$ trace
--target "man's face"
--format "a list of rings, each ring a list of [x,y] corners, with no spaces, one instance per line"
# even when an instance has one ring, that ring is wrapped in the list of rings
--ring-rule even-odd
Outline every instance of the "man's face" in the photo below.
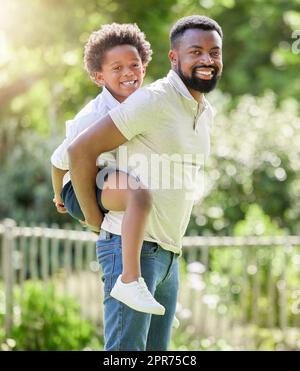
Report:
[[[172,68],[181,78],[189,90],[195,91],[203,93],[207,93],[214,89],[218,80],[221,76],[223,67],[222,58],[222,40],[217,31],[212,31],[197,29],[188,29],[181,38],[179,38],[174,48],[170,51],[169,56],[172,64]]]
[[[116,99],[120,102],[124,101],[125,99],[142,85],[145,69],[143,65],[139,54],[136,48],[131,45],[122,45],[111,48],[106,52],[103,61],[101,71],[96,73],[96,79],[99,83],[107,88]]]

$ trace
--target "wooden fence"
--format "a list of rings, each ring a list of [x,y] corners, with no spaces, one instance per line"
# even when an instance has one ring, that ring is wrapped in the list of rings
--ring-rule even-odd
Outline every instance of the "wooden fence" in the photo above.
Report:
[[[275,328],[283,330],[300,329],[300,237],[296,236],[272,237],[185,237],[182,261],[182,272],[177,315],[181,323],[181,328],[196,336],[221,338],[237,346],[247,343],[243,330],[251,325],[259,327]],[[13,220],[5,220],[0,226],[0,280],[4,281],[5,311],[5,330],[8,335],[15,319],[13,313],[14,304],[13,290],[16,286],[23,290],[26,279],[37,280],[47,283],[54,281],[59,289],[78,299],[84,318],[88,318],[101,325],[102,321],[102,287],[100,277],[99,266],[96,260],[95,247],[96,236],[88,231],[76,230],[28,226],[23,225],[17,226]]]

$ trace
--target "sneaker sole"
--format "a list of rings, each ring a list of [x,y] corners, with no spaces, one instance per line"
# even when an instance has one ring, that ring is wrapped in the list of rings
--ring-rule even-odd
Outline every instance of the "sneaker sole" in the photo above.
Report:
[[[148,314],[163,315],[165,314],[165,308],[159,309],[155,309],[145,310],[144,308],[137,306],[129,304],[124,300],[116,295],[112,292],[111,291],[110,296],[126,305],[132,309],[137,310],[135,311],[146,313]]]
[[[177,320],[173,320],[172,325],[173,328],[178,329],[180,325],[180,324],[179,320],[175,321]]]

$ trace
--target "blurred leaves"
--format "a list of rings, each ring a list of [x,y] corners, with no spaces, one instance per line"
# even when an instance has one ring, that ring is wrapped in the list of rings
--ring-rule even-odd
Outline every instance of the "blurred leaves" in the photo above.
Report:
[[[29,281],[25,283],[23,296],[19,291],[15,290],[14,323],[9,339],[5,339],[4,333],[0,331],[0,336],[1,350],[24,350],[28,351],[63,350],[78,350],[91,349],[98,350],[102,346],[96,336],[94,324],[80,318],[80,308],[74,298],[68,297],[63,294],[58,293],[53,283],[46,286],[42,283]],[[3,313],[0,313],[0,329],[3,325]]]
[[[222,26],[224,33],[224,73],[219,86],[220,90],[209,97],[219,112],[213,132],[212,155],[207,172],[207,193],[203,204],[196,206],[193,219],[188,230],[188,234],[232,234],[235,223],[244,217],[250,204],[257,203],[281,228],[285,228],[291,233],[300,233],[299,212],[300,187],[299,170],[299,106],[297,101],[300,94],[299,55],[292,51],[292,33],[299,28],[300,5],[298,0],[247,1],[221,0],[169,0],[165,1],[149,0],[142,2],[135,0],[89,0],[67,1],[2,0],[0,18],[0,164],[1,168],[0,189],[0,206],[1,218],[7,216],[28,221],[36,220],[61,222],[61,218],[53,213],[49,169],[49,158],[52,151],[64,136],[65,120],[72,118],[84,105],[98,93],[98,89],[90,80],[83,68],[83,47],[90,33],[106,22],[136,22],[145,33],[152,44],[154,55],[147,72],[146,83],[162,76],[170,69],[167,54],[169,47],[168,35],[172,24],[182,16],[192,14],[204,14],[215,18]]]
[[[203,200],[195,206],[193,221],[190,226],[190,232],[194,228],[200,229],[202,234],[232,234],[234,225],[244,217],[251,204],[257,204],[261,206],[264,212],[281,227],[294,234],[300,233],[300,216],[299,212],[300,180],[299,176],[300,158],[300,150],[298,144],[300,140],[300,121],[298,113],[299,107],[297,101],[293,99],[287,99],[277,106],[275,95],[271,92],[260,98],[249,96],[241,98],[236,108],[228,112],[226,105],[231,104],[224,95],[214,94],[215,106],[220,108],[212,134],[212,155],[206,170],[206,193]]]

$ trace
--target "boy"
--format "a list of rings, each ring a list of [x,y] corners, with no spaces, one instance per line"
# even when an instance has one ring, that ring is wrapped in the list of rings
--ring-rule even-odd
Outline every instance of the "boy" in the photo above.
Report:
[[[103,86],[103,91],[77,114],[74,120],[67,122],[66,138],[62,144],[56,149],[51,158],[52,166],[52,180],[54,192],[54,202],[58,212],[63,213],[67,212],[80,221],[84,223],[84,217],[77,200],[71,182],[68,177],[69,163],[67,150],[69,145],[79,134],[122,102],[142,85],[146,67],[151,59],[152,51],[143,34],[135,24],[114,24],[105,25],[98,31],[92,33],[86,45],[84,58],[86,70],[97,85]],[[122,235],[123,247],[122,252],[123,270],[110,295],[135,310],[158,315],[164,315],[165,308],[156,301],[149,291],[141,275],[140,262],[140,252],[144,236],[144,230],[148,214],[151,207],[151,198],[149,192],[132,176],[116,169],[115,151],[100,155],[96,162],[97,167],[101,170],[98,175],[104,180],[95,190],[99,208],[103,214],[107,214],[106,218],[114,223],[122,224]],[[99,227],[89,226],[94,232],[99,232]],[[124,218],[120,215],[119,211],[125,211]],[[108,163],[110,167],[103,168]]]

